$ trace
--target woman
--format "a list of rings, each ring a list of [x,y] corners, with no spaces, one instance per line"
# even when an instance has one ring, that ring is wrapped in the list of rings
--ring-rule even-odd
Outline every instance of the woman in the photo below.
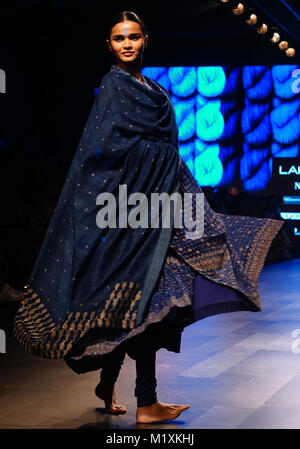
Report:
[[[284,222],[277,220],[225,215],[214,212],[204,198],[204,232],[192,235],[185,222],[187,212],[200,223],[198,203],[193,196],[191,205],[172,212],[169,226],[148,226],[144,223],[139,226],[124,224],[124,218],[133,218],[133,208],[128,215],[123,194],[143,194],[149,199],[151,193],[167,194],[202,193],[200,188],[179,154],[177,129],[174,110],[167,92],[157,83],[141,74],[143,52],[149,40],[143,21],[134,13],[125,11],[117,15],[111,26],[107,43],[117,62],[103,78],[96,98],[48,229],[40,254],[33,271],[26,296],[16,316],[14,330],[16,338],[32,353],[47,358],[64,358],[69,367],[79,374],[102,368],[100,381],[95,390],[96,395],[105,401],[106,410],[111,413],[125,413],[127,409],[116,401],[115,384],[126,353],[136,361],[137,422],[146,423],[174,419],[190,406],[160,403],[156,395],[155,360],[156,351],[163,347],[174,352],[180,352],[181,333],[185,326],[210,315],[238,310],[260,311],[260,302],[257,284],[270,244]],[[151,216],[154,207],[146,201],[140,211]],[[182,226],[175,226],[175,212],[181,214]],[[118,204],[119,220],[116,226],[116,204]],[[111,200],[110,204],[99,211],[99,206]]]

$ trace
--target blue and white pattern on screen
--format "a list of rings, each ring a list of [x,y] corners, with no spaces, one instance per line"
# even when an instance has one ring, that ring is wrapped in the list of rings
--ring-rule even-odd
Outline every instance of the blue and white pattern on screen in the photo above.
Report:
[[[259,191],[266,188],[271,178],[273,157],[299,157],[300,119],[300,97],[293,87],[297,81],[293,75],[294,71],[300,67],[296,65],[277,65],[273,66],[211,67],[144,67],[141,73],[156,81],[169,91],[175,110],[179,133],[179,151],[200,186],[225,186],[236,184],[246,191]]]

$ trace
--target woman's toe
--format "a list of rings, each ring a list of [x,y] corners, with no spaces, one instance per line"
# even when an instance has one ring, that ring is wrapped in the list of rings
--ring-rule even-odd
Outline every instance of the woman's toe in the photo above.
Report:
[[[108,407],[108,411],[110,411],[112,413],[126,413],[127,411],[125,407],[121,405],[112,405]]]

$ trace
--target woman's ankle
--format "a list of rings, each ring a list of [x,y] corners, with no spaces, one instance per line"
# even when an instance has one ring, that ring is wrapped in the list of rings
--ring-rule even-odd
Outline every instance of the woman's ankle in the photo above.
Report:
[[[143,402],[142,405],[137,404],[139,405],[137,405],[137,409],[145,409],[146,407],[149,408],[147,407],[152,407],[158,404],[158,403],[157,399],[156,401],[151,403],[147,403],[146,406]]]

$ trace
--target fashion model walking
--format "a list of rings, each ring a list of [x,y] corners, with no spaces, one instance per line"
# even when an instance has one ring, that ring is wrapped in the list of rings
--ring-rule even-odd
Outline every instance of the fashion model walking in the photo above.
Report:
[[[28,290],[15,319],[14,333],[19,342],[29,351],[39,356],[56,359],[63,358],[71,369],[79,374],[101,369],[100,381],[95,390],[96,395],[104,400],[107,413],[125,413],[127,408],[116,401],[115,384],[126,354],[136,361],[136,374],[137,422],[147,423],[174,419],[190,406],[164,403],[157,400],[155,369],[156,350],[162,348],[179,353],[183,328],[197,321],[213,314],[243,310],[248,311],[261,311],[257,284],[269,247],[284,221],[262,218],[226,215],[214,212],[204,197],[203,233],[188,238],[190,230],[184,220],[188,208],[192,217],[197,217],[197,201],[193,198],[191,205],[181,207],[182,227],[174,227],[174,214],[168,227],[128,226],[121,219],[129,213],[133,219],[132,207],[125,211],[123,191],[129,195],[139,192],[149,198],[151,193],[166,194],[203,193],[179,153],[177,128],[174,111],[168,92],[151,78],[142,75],[142,57],[148,42],[148,35],[142,19],[132,12],[125,11],[117,15],[110,26],[107,45],[117,61],[103,78],[74,157],[28,286]],[[113,198],[118,200],[119,221],[117,226],[111,206],[98,211],[104,204],[104,198],[108,201]],[[142,211],[151,215],[151,205],[147,203]]]

